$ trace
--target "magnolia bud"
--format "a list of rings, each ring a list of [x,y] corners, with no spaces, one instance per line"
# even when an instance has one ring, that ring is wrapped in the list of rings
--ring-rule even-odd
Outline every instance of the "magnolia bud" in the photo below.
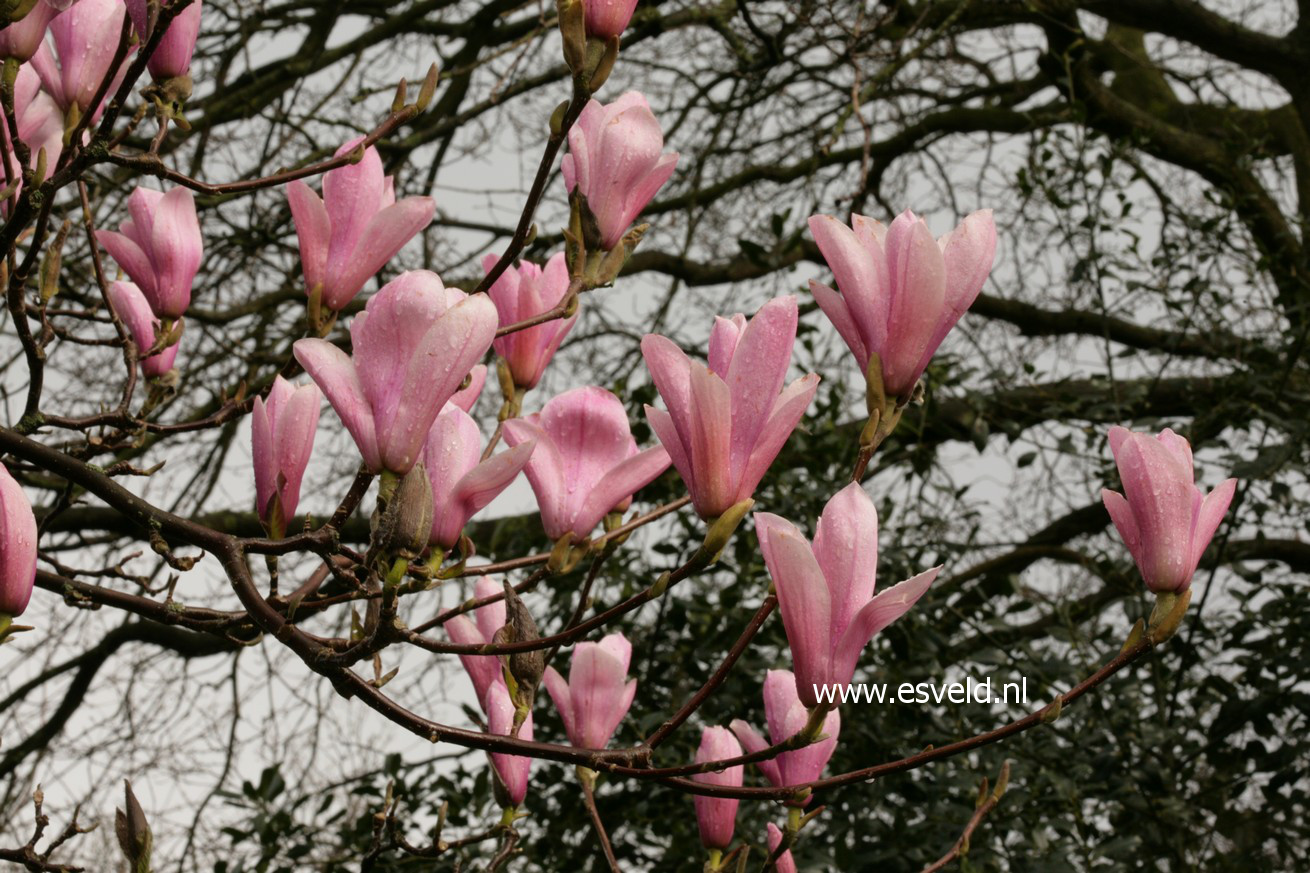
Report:
[[[411,558],[419,556],[427,544],[433,517],[433,498],[431,485],[422,462],[418,462],[399,482],[391,496],[375,515],[374,541],[383,554],[394,557]]]
[[[718,518],[711,522],[703,543],[693,559],[698,562],[704,561],[703,566],[716,561],[747,514],[753,506],[754,500],[749,498],[733,505]]]
[[[430,104],[435,94],[435,90],[438,82],[438,67],[434,62],[430,67],[420,88],[415,104],[420,111],[425,110]]]
[[[20,21],[28,15],[39,0],[3,0],[2,8],[3,16],[3,20],[8,23]]]
[[[516,684],[514,691],[515,704],[518,708],[530,710],[536,691],[546,667],[544,650],[516,652],[506,656],[505,663]],[[534,620],[523,602],[508,581],[504,581],[504,590],[506,613],[506,623],[503,629],[512,641],[530,642],[541,638]]]
[[[151,857],[153,845],[153,837],[144,813],[133,792],[129,781],[125,780],[125,802],[126,810],[116,809],[115,830],[120,847],[129,863],[130,873],[148,873],[151,869]]]
[[[1148,622],[1152,644],[1159,644],[1174,635],[1182,622],[1191,599],[1192,590],[1189,586],[1180,593],[1165,591],[1157,592],[1157,601],[1150,615]]]
[[[581,74],[585,69],[587,50],[587,39],[585,19],[585,5],[583,0],[556,0],[560,32],[563,40],[563,51],[566,63],[575,74]]]
[[[644,223],[633,228],[623,235],[619,243],[605,255],[596,268],[594,279],[595,285],[601,286],[610,284],[614,281],[650,226]]]
[[[587,72],[590,92],[594,93],[599,90],[608,78],[614,66],[618,56],[620,45],[619,38],[615,37],[589,39],[587,45]]]

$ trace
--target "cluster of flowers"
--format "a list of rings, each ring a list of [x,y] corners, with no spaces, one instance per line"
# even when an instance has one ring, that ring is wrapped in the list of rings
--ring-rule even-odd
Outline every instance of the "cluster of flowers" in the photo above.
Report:
[[[398,480],[419,474],[433,503],[426,543],[438,560],[457,548],[468,521],[524,472],[535,494],[544,529],[557,546],[585,543],[597,525],[672,465],[705,521],[748,510],[759,483],[811,403],[819,379],[812,373],[787,384],[799,309],[790,295],[768,301],[752,316],[716,317],[702,364],[664,336],[646,335],[640,349],[666,409],[645,408],[660,445],[639,450],[621,400],[598,385],[574,388],[503,424],[505,451],[491,455],[469,413],[486,380],[485,354],[494,348],[516,395],[534,388],[578,316],[539,319],[577,291],[564,252],[541,267],[527,262],[503,272],[483,295],[445,287],[435,272],[407,271],[386,284],[350,319],[350,353],[322,337],[298,340],[293,353],[315,384],[296,386],[281,377],[254,403],[252,437],[258,515],[273,536],[282,536],[295,512],[325,393],[370,471]],[[803,786],[819,778],[838,741],[841,716],[815,699],[814,687],[850,682],[867,643],[921,599],[941,568],[932,568],[876,594],[877,513],[857,478],[828,500],[810,541],[792,521],[764,511],[754,515],[760,546],[775,587],[795,671],[771,670],[763,683],[769,740],[741,720],[704,728],[697,762],[731,761],[814,727],[808,743],[756,764],[774,786]],[[869,380],[870,415],[903,408],[941,342],[978,295],[993,263],[997,234],[989,211],[979,211],[937,240],[920,217],[905,211],[888,226],[857,214],[850,226],[831,216],[815,215],[809,225],[838,288],[811,282],[811,292]],[[375,148],[356,139],[337,152],[356,159],[326,173],[320,195],[300,180],[286,186],[311,311],[327,310],[331,323],[400,249],[431,222],[435,208],[431,197],[397,199]],[[102,34],[119,32],[128,13],[142,42],[149,38],[145,0],[40,0],[28,16],[0,32],[0,55],[25,62],[17,77],[18,138],[53,162],[70,121],[88,113],[116,48]],[[1104,492],[1105,504],[1149,586],[1160,593],[1185,590],[1233,495],[1234,479],[1205,496],[1195,485],[1188,442],[1167,429],[1156,438],[1114,427],[1109,434],[1125,493]],[[111,302],[142,352],[145,375],[158,378],[172,369],[203,246],[192,195],[180,187],[164,193],[139,187],[127,201],[131,219],[96,237],[131,280],[112,283]],[[644,96],[631,91],[608,105],[590,100],[572,129],[560,172],[604,252],[619,248],[630,225],[670,177],[677,163]],[[636,682],[627,678],[632,647],[620,632],[575,646],[568,680],[549,667],[543,678],[575,747],[604,749],[634,700]],[[15,617],[28,605],[36,564],[36,526],[31,508],[14,479],[0,466],[0,615]],[[532,738],[532,712],[518,712],[501,659],[489,655],[461,656],[493,733]],[[186,76],[201,20],[198,0],[174,18],[149,63],[157,81]],[[694,803],[705,847],[722,851],[732,843],[737,800],[698,796]],[[507,620],[504,600],[444,622],[453,642],[491,644]],[[494,753],[492,763],[508,807],[522,804],[532,760]],[[587,4],[589,34],[612,40],[628,25],[635,1]],[[708,784],[741,786],[744,768],[737,763],[695,777]],[[485,577],[476,586],[480,600],[499,593]],[[770,848],[782,846],[783,832],[770,824]],[[488,275],[501,259],[492,253],[483,262]],[[785,852],[778,869],[795,869]]]
[[[0,57],[13,77],[15,130],[0,122],[0,144],[3,148],[4,215],[22,188],[24,176],[58,166],[67,135],[83,120],[95,121],[126,73],[128,60],[113,69],[120,34],[129,19],[134,36],[128,57],[154,35],[147,0],[36,0],[21,18],[0,29]],[[117,232],[99,231],[97,237],[133,281],[114,281],[109,290],[110,304],[130,332],[141,356],[144,373],[159,377],[171,370],[182,330],[182,319],[203,254],[199,223],[191,194],[182,188],[166,193],[138,188],[129,199],[130,218]],[[37,527],[30,504],[9,472],[0,465],[0,633],[27,608],[36,573]],[[159,36],[147,66],[157,84],[187,78],[200,26],[203,0],[194,0],[169,19],[167,30]],[[25,167],[18,161],[20,146],[29,156]]]
[[[132,53],[152,35],[147,0],[38,0],[25,17],[0,30],[0,59],[19,62],[14,88],[17,137],[29,150],[29,170],[58,166],[65,136],[89,113],[94,122],[124,76]],[[192,194],[181,188],[165,193],[138,187],[129,198],[130,220],[121,224],[120,232],[100,231],[96,236],[132,280],[114,282],[109,291],[111,305],[127,327],[143,359],[143,372],[152,377],[164,376],[173,367],[182,331],[181,316],[189,304],[192,285],[203,256],[203,244]],[[146,65],[157,83],[187,78],[202,18],[202,0],[194,0],[172,17]],[[2,125],[6,178],[13,196],[22,188],[7,125]],[[113,70],[119,34],[128,18],[136,38],[126,59]]]

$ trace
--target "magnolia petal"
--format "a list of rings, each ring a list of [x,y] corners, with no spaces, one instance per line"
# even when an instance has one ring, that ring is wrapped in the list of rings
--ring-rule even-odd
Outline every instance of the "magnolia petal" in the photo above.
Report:
[[[1132,433],[1121,445],[1117,460],[1124,487],[1124,496],[1132,507],[1140,535],[1139,566],[1148,584],[1153,590],[1175,590],[1185,585],[1191,563],[1192,531],[1196,490],[1191,473],[1170,450],[1152,436]]]
[[[279,485],[278,490],[283,510],[287,519],[295,515],[304,473],[311,456],[321,409],[322,396],[317,386],[311,384],[295,388],[286,399],[273,424],[273,436]]]
[[[287,185],[286,194],[296,231],[306,293],[310,293],[315,286],[326,281],[326,267],[331,236],[331,224],[322,200],[307,184],[300,180],[294,180]]]
[[[777,852],[783,841],[783,832],[774,824],[770,821],[766,826],[766,836],[770,857]],[[797,867],[790,850],[785,850],[774,860],[774,868],[777,873],[797,873]]]
[[[792,527],[783,520],[768,513],[756,513],[757,531],[766,564],[776,589],[779,606],[793,659],[797,690],[802,703],[809,707],[818,703],[813,686],[828,684],[832,648],[831,629],[832,604],[827,584],[808,542]]]
[[[813,542],[813,552],[820,566],[832,599],[832,622],[829,632],[831,642],[840,639],[853,617],[873,596],[876,585],[878,524],[876,508],[860,484],[855,482],[846,486],[828,501],[818,522]]]
[[[626,231],[675,172],[680,155],[676,151],[661,155],[649,172],[638,180],[628,191],[624,203],[621,226],[610,242],[606,239],[609,249],[617,246]]]
[[[735,719],[730,724],[730,728],[741,744],[747,754],[753,754],[768,748],[769,744],[752,726],[740,719]],[[779,769],[777,759],[756,761],[756,765],[772,785],[779,786],[784,785]]]
[[[990,209],[973,212],[954,230],[938,241],[946,267],[946,281],[943,313],[917,369],[920,373],[926,368],[932,355],[964,313],[975,301],[993,266],[998,237]]]
[[[905,614],[926,592],[941,570],[940,566],[928,570],[895,585],[878,594],[856,613],[847,629],[836,644],[833,661],[832,681],[836,683],[850,683],[860,654],[872,637]]]
[[[690,458],[668,412],[646,405],[644,408],[648,423],[658,439],[669,455],[673,465],[679,473],[689,491],[693,494],[698,492],[698,486]]]
[[[696,491],[693,495],[697,510],[703,516],[716,517],[738,501],[733,488],[732,463],[732,445],[734,432],[732,399],[727,384],[701,364],[692,364],[690,374],[691,397],[689,442],[692,468],[696,471]]]
[[[427,331],[409,359],[394,415],[379,431],[379,449],[385,467],[399,473],[407,472],[413,466],[424,439],[437,414],[458,388],[465,376],[489,349],[496,329],[495,307],[483,293],[462,301],[448,310]]]
[[[365,395],[354,364],[350,357],[330,342],[315,338],[299,339],[293,346],[293,354],[323,392],[354,439],[364,461],[371,472],[378,473],[382,467],[372,410]]]
[[[746,322],[745,316],[739,313],[729,318],[716,316],[710,335],[708,347],[708,361],[710,370],[726,382],[733,357]]]
[[[460,654],[459,659],[473,683],[478,700],[484,707],[488,689],[502,677],[502,669],[498,657],[491,655],[470,655]],[[491,641],[484,637],[472,621],[464,615],[458,615],[446,621],[444,627],[452,642],[461,645],[482,645]]]
[[[276,492],[275,484],[276,474],[275,452],[272,430],[263,399],[257,396],[254,401],[251,415],[253,472],[255,480],[257,512],[261,520],[268,521],[269,502]]]
[[[691,431],[690,414],[690,377],[691,361],[677,345],[667,338],[656,334],[648,334],[641,340],[641,351],[656,388],[664,402],[674,425],[690,457],[689,440]]]
[[[490,641],[494,640],[495,635],[506,623],[506,604],[502,595],[501,599],[487,603],[473,610],[474,619],[485,640]],[[485,600],[493,596],[503,594],[503,584],[485,575],[479,577],[474,587],[474,595],[479,600]]]
[[[363,157],[357,162],[329,170],[323,177],[323,199],[331,224],[331,243],[327,268],[330,276],[342,275],[351,270],[354,255],[367,226],[382,207],[384,172],[376,147],[369,146],[363,150]],[[335,153],[336,158],[352,153],[364,141],[361,136],[342,145]]]
[[[448,402],[467,412],[474,406],[484,387],[487,375],[487,367],[483,364],[478,364],[472,368],[469,374],[469,383],[467,387],[455,392]]]
[[[616,700],[625,695],[625,671],[619,660],[596,644],[581,643],[575,648],[570,669],[569,684],[579,741],[573,743],[584,748],[601,749],[607,745],[616,722],[611,724]]]
[[[1194,468],[1193,455],[1190,444],[1187,439],[1179,435],[1169,428],[1165,428],[1156,438],[1180,463],[1187,470],[1188,474],[1194,477]]]
[[[523,469],[536,498],[543,527],[549,539],[557,540],[569,532],[570,520],[567,515],[566,465],[564,457],[553,439],[549,437],[536,421],[524,419],[513,419],[505,423],[503,433],[506,443],[512,447],[531,441],[536,446]]]
[[[739,495],[753,494],[766,472],[811,403],[819,381],[819,375],[809,374],[791,384],[777,397],[772,413],[759,435],[736,490]]]
[[[870,354],[864,343],[859,329],[852,317],[844,298],[839,293],[815,280],[810,280],[809,287],[817,303],[855,357],[862,371],[867,371]]]
[[[1131,506],[1123,495],[1109,489],[1103,489],[1101,493],[1104,505],[1113,522],[1129,551],[1135,554],[1140,544],[1140,532],[1132,510]]]
[[[738,341],[726,381],[731,395],[732,424],[731,465],[735,477],[739,478],[754,450],[782,388],[790,362],[798,322],[798,308],[795,296],[787,295],[769,301],[749,320]]]
[[[815,215],[809,219],[809,227],[824,259],[832,272],[839,291],[861,336],[863,347],[870,353],[881,352],[886,341],[890,299],[885,252],[882,245],[869,245],[860,239],[862,235],[833,216]]]
[[[924,222],[907,212],[897,217],[888,230],[886,248],[890,285],[893,290],[888,318],[888,336],[881,353],[884,382],[889,396],[906,397],[922,372],[917,365],[934,351],[928,347],[942,318],[945,305],[946,268],[941,250]]]
[[[10,617],[16,617],[25,611],[30,600],[36,574],[38,529],[31,505],[21,487],[4,466],[0,463],[0,534],[5,546],[0,552],[0,612]]]
[[[435,212],[435,203],[431,197],[409,197],[379,211],[366,225],[342,272],[342,278],[331,296],[325,296],[324,304],[334,310],[340,310],[348,304],[351,298],[417,234],[430,224]]]
[[[781,773],[786,785],[799,785],[811,782],[820,778],[835,749],[840,732],[841,718],[838,709],[833,709],[825,718],[823,730],[826,738],[818,742],[786,754],[780,766]]]
[[[655,446],[624,460],[609,470],[589,492],[573,522],[572,532],[585,537],[608,512],[643,488],[665,471],[670,464],[670,456],[662,446]]]
[[[184,314],[190,302],[191,288],[202,258],[203,245],[193,197],[190,191],[180,186],[168,191],[160,200],[156,209],[151,237],[153,263],[155,268],[158,305],[155,313],[161,317],[177,318]]]
[[[1230,478],[1213,489],[1202,501],[1193,527],[1191,545],[1191,568],[1194,573],[1204,552],[1227,512],[1235,493],[1237,479]]]
[[[139,245],[126,235],[115,231],[97,230],[94,235],[98,243],[109,253],[128,276],[140,289],[146,300],[151,301],[153,310],[156,297],[156,281],[154,267],[148,255]]]
[[[469,520],[509,486],[526,464],[535,448],[535,442],[527,441],[495,455],[476,466],[458,482],[450,496],[450,502],[455,511],[455,518],[450,526],[451,530],[438,541],[449,549],[458,539],[460,531]]]

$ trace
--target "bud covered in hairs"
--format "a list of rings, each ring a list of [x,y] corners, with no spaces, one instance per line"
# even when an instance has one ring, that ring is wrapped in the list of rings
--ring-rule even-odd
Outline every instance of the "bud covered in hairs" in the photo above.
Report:
[[[545,669],[545,652],[539,649],[529,651],[515,652],[503,657],[509,672],[517,685],[514,695],[516,705],[530,708]],[[540,639],[540,633],[528,609],[509,582],[504,581],[504,592],[506,611],[505,625],[497,635],[507,642],[532,642]]]
[[[401,478],[394,493],[381,512],[375,532],[375,543],[385,554],[401,557],[413,558],[421,554],[427,543],[431,528],[433,515],[433,498],[431,485],[422,462],[417,462],[410,471]]]
[[[126,811],[117,808],[115,818],[115,830],[119,845],[129,863],[130,873],[149,873],[151,866],[151,857],[153,846],[153,837],[144,812],[133,792],[129,781],[124,781]]]

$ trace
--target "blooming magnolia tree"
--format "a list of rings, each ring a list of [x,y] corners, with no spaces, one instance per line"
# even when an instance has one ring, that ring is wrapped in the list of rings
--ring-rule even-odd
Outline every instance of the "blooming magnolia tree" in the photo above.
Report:
[[[896,684],[898,652],[920,645],[946,650],[921,606],[970,575],[920,539],[914,561],[896,539],[933,534],[899,525],[881,539],[903,558],[879,567],[879,520],[913,497],[880,479],[914,437],[944,424],[931,397],[949,381],[937,356],[982,293],[1022,215],[988,199],[934,231],[907,189],[897,204],[868,202],[873,131],[851,89],[864,134],[859,197],[820,202],[791,240],[727,279],[759,277],[810,255],[785,292],[676,324],[644,312],[603,347],[645,365],[609,379],[596,359],[559,363],[595,308],[631,293],[670,187],[707,169],[665,146],[666,133],[703,145],[640,89],[666,80],[648,64],[626,68],[636,1],[568,0],[519,20],[510,3],[468,26],[523,28],[518,42],[552,52],[555,110],[518,118],[544,135],[511,227],[448,271],[430,251],[410,270],[404,256],[443,231],[479,229],[476,214],[440,215],[431,187],[401,179],[396,155],[434,112],[453,117],[470,87],[467,59],[453,58],[396,84],[389,113],[363,99],[333,141],[279,151],[278,163],[228,178],[216,162],[182,160],[189,139],[209,136],[227,93],[257,80],[204,84],[192,74],[195,48],[230,9],[198,0],[28,0],[3,7],[4,268],[15,393],[0,441],[0,633],[17,660],[64,647],[69,629],[49,616],[94,609],[179,635],[174,651],[229,653],[257,646],[349,718],[447,749],[487,752],[469,776],[420,792],[393,771],[347,861],[296,861],[294,827],[270,815],[263,863],[383,866],[433,859],[488,869],[566,869],[550,840],[585,816],[587,855],[598,869],[855,869],[828,852],[863,820],[828,813],[829,798],[871,782],[969,760],[982,784],[973,813],[947,819],[955,840],[903,849],[935,870],[961,859],[1026,763],[1003,746],[1051,726],[1098,694],[1114,705],[1117,681],[1157,659],[1192,614],[1193,583],[1240,487],[1237,478],[1197,477],[1190,440],[1136,412],[1087,417],[1107,473],[1096,516],[1120,535],[1111,552],[1153,601],[1114,617],[1114,630],[1079,655],[1077,679],[1047,682],[1025,711],[1002,713],[988,727],[907,733],[893,756],[871,757],[858,737],[870,710],[839,692],[877,676]],[[112,828],[117,849],[134,872],[188,864],[196,842],[159,829],[169,803],[143,804],[130,784]],[[0,857],[36,870],[73,870],[87,810],[52,835],[38,788],[34,832],[0,847]],[[671,847],[663,862],[624,843],[639,817],[621,791],[660,798],[646,821],[693,821],[701,848]],[[223,264],[244,246],[289,266],[272,282],[252,267],[245,302],[207,300],[199,276],[223,282]],[[677,650],[647,642],[714,588],[714,644]],[[169,446],[203,434],[226,435],[188,483],[164,463]],[[184,510],[189,491],[218,478],[250,521]],[[238,222],[284,229],[269,245],[210,233],[247,202],[275,204]],[[50,729],[3,734],[8,772],[59,733],[69,715]],[[531,508],[508,543],[488,506],[510,504],[514,487]],[[136,552],[93,542],[90,510],[112,517]],[[98,397],[76,396],[86,376],[60,360],[102,353]],[[654,676],[692,655],[704,665],[673,693]],[[399,678],[457,663],[463,667],[421,695]],[[741,4],[744,31],[781,54],[786,11],[771,38]],[[13,682],[5,708],[34,703],[45,676]],[[226,462],[236,429],[249,433],[249,463]],[[125,775],[167,799],[166,781],[136,767]],[[270,772],[244,795],[267,805],[277,796]],[[195,818],[224,788],[234,757],[230,752]],[[822,342],[836,349],[822,373],[808,371]],[[34,587],[51,609],[29,627]],[[410,9],[379,20],[422,29]],[[204,350],[217,382],[189,363]],[[653,3],[648,22],[679,21]],[[860,10],[846,30],[874,27]],[[339,51],[323,32],[317,53]],[[222,359],[244,361],[235,380]],[[197,101],[208,124],[193,129]]]

